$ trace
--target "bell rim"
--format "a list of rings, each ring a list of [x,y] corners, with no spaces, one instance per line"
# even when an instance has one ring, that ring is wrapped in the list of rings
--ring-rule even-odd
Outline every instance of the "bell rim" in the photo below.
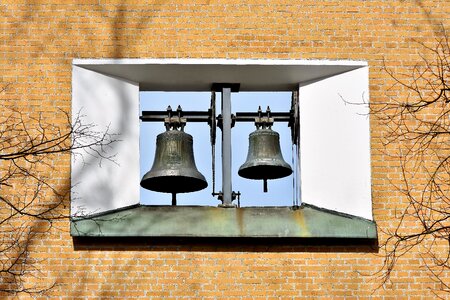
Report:
[[[161,176],[155,177],[150,177],[141,179],[140,185],[142,188],[156,192],[167,193],[189,193],[199,191],[205,189],[208,185],[207,181],[203,178],[198,178],[190,176],[176,176],[176,178],[173,176]],[[183,185],[177,189],[176,182],[183,182]],[[162,184],[165,182],[170,182],[169,186],[168,184]]]
[[[274,179],[278,179],[290,176],[293,172],[292,167],[288,164],[279,166],[275,166],[268,163],[272,161],[263,162],[259,161],[258,164],[245,164],[240,167],[238,171],[238,175],[244,178],[248,179],[259,180],[268,179],[272,180]]]

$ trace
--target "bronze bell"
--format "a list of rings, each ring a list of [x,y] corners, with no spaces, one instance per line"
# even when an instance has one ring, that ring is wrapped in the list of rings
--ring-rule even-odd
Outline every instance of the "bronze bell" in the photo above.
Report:
[[[140,183],[143,188],[157,192],[172,193],[174,200],[174,195],[178,193],[187,193],[201,190],[207,187],[207,182],[202,174],[196,168],[193,152],[193,137],[183,131],[175,130],[169,130],[162,133],[157,136],[155,155],[154,161],[151,170],[144,175]]]
[[[279,134],[271,129],[265,128],[263,129],[258,129],[250,134],[249,139],[249,147],[246,161],[239,169],[238,174],[242,177],[249,179],[264,180],[264,192],[267,192],[267,179],[276,179],[285,177],[291,175],[293,171],[290,165],[284,161],[280,147],[279,138]]]

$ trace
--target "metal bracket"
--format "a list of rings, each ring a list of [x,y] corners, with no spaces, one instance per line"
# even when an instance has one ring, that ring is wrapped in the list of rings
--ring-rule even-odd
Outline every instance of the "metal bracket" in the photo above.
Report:
[[[178,105],[178,107],[176,111],[176,115],[173,115],[173,111],[170,105],[167,107],[167,111],[168,117],[164,118],[164,125],[167,131],[168,130],[173,129],[177,131],[179,127],[183,132],[186,124],[186,118],[182,118],[182,109],[180,105]]]
[[[213,91],[221,91],[225,88],[229,88],[231,92],[235,92],[233,93],[239,92],[240,88],[240,83],[213,83],[211,89]]]
[[[223,129],[223,117],[220,113],[217,117],[217,127],[221,129],[222,131]],[[231,114],[231,128],[234,128],[236,121],[237,118],[236,117],[234,114]]]
[[[266,110],[265,116],[264,117],[261,108],[261,106],[259,106],[258,109],[258,117],[255,118],[255,125],[257,129],[261,128],[266,129],[264,128],[269,128],[269,129],[273,126],[274,120],[271,116],[271,111],[269,105]]]
[[[216,129],[217,125],[216,108],[216,96],[214,90],[211,95],[210,107],[208,110],[209,117],[208,120],[208,124],[210,127],[210,137],[211,145],[215,145],[216,139]]]
[[[236,200],[236,198],[238,202],[237,205],[238,209],[240,206],[240,198],[241,194],[240,191],[236,192],[232,191],[232,201]],[[223,203],[223,194],[220,190],[220,192],[214,192],[212,193],[213,197],[217,196],[219,201],[222,201]],[[231,207],[229,206],[225,206],[222,204],[218,206],[221,207]],[[235,207],[233,204],[232,207]]]
[[[299,91],[295,89],[292,93],[291,103],[290,118],[288,125],[291,129],[291,134],[292,144],[294,144],[298,146],[299,136],[300,125],[299,104]]]

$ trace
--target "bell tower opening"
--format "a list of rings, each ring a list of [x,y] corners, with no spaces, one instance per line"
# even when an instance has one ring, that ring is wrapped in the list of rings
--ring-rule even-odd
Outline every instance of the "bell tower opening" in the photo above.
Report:
[[[232,190],[241,195],[233,203],[239,207],[292,206],[295,201],[294,188],[294,174],[287,174],[280,178],[271,181],[272,174],[269,170],[265,177],[269,179],[267,185],[268,192],[264,192],[263,180],[255,180],[241,177],[238,172],[240,168],[246,161],[249,149],[249,135],[256,130],[255,122],[234,122],[231,132],[232,165],[231,172]],[[182,130],[193,137],[193,156],[197,170],[205,176],[208,186],[204,189],[188,193],[177,193],[176,198],[176,205],[217,206],[221,202],[211,194],[221,192],[222,173],[221,154],[221,130],[217,128],[215,143],[215,153],[212,152],[210,127],[205,123],[187,122]],[[170,107],[175,112],[179,105],[183,111],[207,111],[211,104],[211,92],[182,92],[140,91],[140,111],[162,111]],[[250,112],[257,113],[259,107],[264,113],[268,108],[272,112],[290,112],[292,92],[240,92],[231,94],[231,108],[233,116],[238,112]],[[154,163],[156,148],[156,137],[166,130],[162,122],[140,122],[140,172],[141,178],[148,172]],[[272,131],[279,134],[280,155],[284,158],[286,170],[295,168],[297,154],[292,145],[291,136],[291,130],[286,122],[275,122],[270,126]],[[174,199],[170,193],[162,193],[140,188],[140,203],[146,205],[170,205]],[[220,101],[221,93],[217,92],[215,104],[216,115],[220,114]],[[178,184],[174,179],[174,185]],[[173,190],[177,190],[176,185]]]

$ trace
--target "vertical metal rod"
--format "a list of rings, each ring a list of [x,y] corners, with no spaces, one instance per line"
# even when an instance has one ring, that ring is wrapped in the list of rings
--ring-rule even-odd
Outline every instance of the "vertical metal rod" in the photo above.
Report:
[[[295,152],[296,166],[295,164],[296,169],[296,173],[294,177],[296,178],[296,184],[295,189],[297,202],[297,206],[301,206],[302,204],[302,186],[301,177],[302,179],[301,172],[301,145],[300,128],[301,124],[299,119],[297,124],[298,128],[295,128],[299,131],[296,137],[296,143],[295,147],[296,153]],[[298,89],[293,91],[293,97],[296,97],[297,101],[296,102],[298,112],[300,109],[300,98],[299,91]],[[298,114],[298,118],[300,119],[300,114]]]
[[[222,99],[221,103],[222,113],[222,167],[222,185],[223,199],[222,206],[227,207],[233,207],[232,200],[232,186],[231,173],[232,163],[231,157],[232,153],[231,148],[231,122],[232,124],[231,115],[231,88],[225,86],[222,90]]]
[[[177,205],[176,194],[177,193],[172,193],[172,206],[176,206]]]

